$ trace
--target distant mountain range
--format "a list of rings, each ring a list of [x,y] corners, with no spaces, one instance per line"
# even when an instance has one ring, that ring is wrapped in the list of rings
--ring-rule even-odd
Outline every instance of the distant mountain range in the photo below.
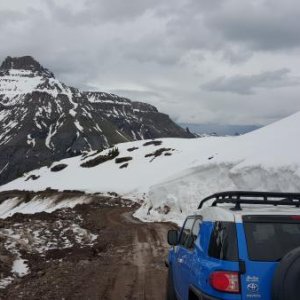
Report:
[[[103,92],[84,92],[66,85],[55,78],[53,74],[30,56],[22,57],[7,57],[3,62],[0,68],[0,183],[1,185],[29,171],[44,165],[50,165],[54,161],[73,156],[86,151],[103,149],[120,142],[166,137],[176,137],[190,138],[194,136],[176,124],[165,114],[159,112],[154,106],[140,102],[134,102],[116,95]]]
[[[228,136],[239,135],[243,134],[256,130],[263,126],[253,125],[231,125],[209,124],[198,124],[184,123],[180,123],[180,125],[184,128],[188,128],[189,130],[190,131],[199,135],[210,135],[225,136],[230,135]]]

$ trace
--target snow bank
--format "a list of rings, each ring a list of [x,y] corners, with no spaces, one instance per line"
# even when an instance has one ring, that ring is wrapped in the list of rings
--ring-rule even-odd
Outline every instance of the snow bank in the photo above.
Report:
[[[229,190],[271,191],[300,192],[300,177],[289,168],[285,167],[274,168],[268,169],[261,166],[254,166],[251,168],[239,168],[237,173],[236,164],[220,164],[201,166],[192,169],[177,175],[177,177],[172,179],[150,187],[149,196],[148,201],[135,213],[135,217],[139,218],[144,221],[172,221],[181,224],[186,216],[195,212],[202,198],[214,193]]]
[[[3,219],[13,215],[13,214],[17,213],[32,214],[44,211],[50,213],[56,210],[68,207],[72,208],[79,204],[88,203],[92,200],[89,196],[85,196],[79,197],[75,199],[74,198],[66,199],[57,202],[57,197],[48,197],[47,199],[36,196],[32,200],[28,202],[24,202],[22,198],[10,198],[0,203],[0,219]]]
[[[52,172],[51,168],[45,167],[31,172],[18,179],[0,187],[0,191],[17,189],[37,191],[44,190],[49,187],[60,190],[82,190],[90,193],[101,192],[115,192],[130,197],[143,197],[144,194],[148,195],[149,187],[162,181],[169,177],[195,165],[201,158],[206,162],[208,158],[206,152],[211,154],[218,145],[226,143],[231,138],[212,138],[195,139],[191,140],[185,139],[172,138],[160,139],[163,144],[156,146],[152,144],[144,146],[147,141],[140,141],[118,144],[119,154],[118,158],[127,157],[132,157],[126,168],[120,168],[121,164],[116,163],[114,159],[105,162],[91,167],[81,167],[84,162],[89,161],[101,155],[106,155],[109,150],[106,150],[98,154],[95,152],[90,153],[88,157],[80,156],[63,160],[52,165],[63,164],[67,164],[66,168],[58,172]],[[147,156],[162,148],[169,149],[157,157]],[[34,180],[31,178],[38,178]]]
[[[22,189],[29,190],[43,190],[49,187],[60,190],[69,189],[83,190],[87,192],[116,192],[126,197],[145,199],[144,205],[137,211],[135,215],[145,221],[167,221],[172,220],[180,223],[186,215],[195,211],[200,200],[209,194],[220,191],[237,189],[254,190],[300,192],[300,156],[298,152],[300,142],[297,138],[300,133],[300,112],[287,118],[255,131],[239,137],[210,137],[194,139],[159,139],[161,143],[145,145],[146,141],[139,141],[121,144],[117,145],[120,153],[118,157],[132,157],[123,168],[113,159],[89,168],[81,167],[82,163],[93,159],[99,155],[106,155],[108,150],[99,153],[93,152],[86,156],[81,156],[64,160],[59,163],[67,164],[66,168],[58,172],[51,172],[50,168],[45,167],[25,175],[21,178],[1,187],[0,190]],[[29,178],[37,178],[35,181]]]

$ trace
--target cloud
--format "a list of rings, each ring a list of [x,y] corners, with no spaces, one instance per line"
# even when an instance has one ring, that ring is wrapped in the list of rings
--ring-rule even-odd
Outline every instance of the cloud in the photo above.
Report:
[[[300,16],[300,4],[293,0],[287,0],[283,5],[281,1],[266,0],[264,1],[250,1],[244,2],[236,0],[227,0],[221,10],[216,10],[205,19],[207,26],[220,33],[225,41],[229,41],[237,43],[242,43],[247,47],[254,49],[267,50],[283,50],[300,46],[300,37],[298,33],[298,24]]]
[[[46,0],[47,5],[53,19],[55,19],[62,23],[68,24],[74,26],[91,25],[107,23],[115,23],[132,22],[134,19],[139,17],[152,9],[152,7],[156,7],[161,2],[158,0],[142,0],[144,1],[136,0],[127,1],[119,0],[99,0],[97,1],[93,0],[77,1],[77,5],[74,5],[74,1],[68,0],[61,1],[53,0]]]
[[[264,72],[258,74],[250,75],[237,75],[229,77],[219,77],[207,83],[202,86],[205,90],[212,91],[238,93],[236,94],[246,95],[255,94],[257,89],[260,88],[270,89],[300,85],[300,78],[292,77],[289,76],[290,70],[286,69],[279,69],[279,70]]]
[[[182,122],[257,123],[266,123],[300,109],[299,93],[300,45],[298,30],[298,21],[300,17],[300,3],[295,0],[286,0],[283,5],[282,0],[253,0],[249,1],[231,0],[140,0],[125,1],[121,0],[11,0],[0,2],[0,61],[7,56],[32,55],[43,65],[55,73],[57,78],[68,84],[85,90],[89,89],[119,93],[135,100],[142,100],[155,105],[162,111]]]
[[[14,11],[12,10],[4,10],[0,11],[0,28],[2,28],[7,25],[12,23],[13,22],[19,22],[23,20],[24,20],[25,16],[23,13]]]

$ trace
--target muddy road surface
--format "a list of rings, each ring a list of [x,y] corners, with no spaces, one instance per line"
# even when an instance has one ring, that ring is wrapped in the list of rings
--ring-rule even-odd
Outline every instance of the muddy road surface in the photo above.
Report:
[[[67,208],[50,213],[39,213],[32,215],[17,214],[4,220],[0,220],[0,279],[4,282],[11,279],[10,285],[0,288],[0,299],[100,299],[104,300],[115,299],[147,299],[156,300],[165,299],[165,292],[167,270],[164,263],[168,248],[166,241],[167,230],[175,226],[165,223],[142,223],[131,216],[137,207],[129,201],[97,197],[89,204],[77,205],[74,209]],[[16,260],[23,265],[23,273],[12,274],[12,269],[16,268]]]

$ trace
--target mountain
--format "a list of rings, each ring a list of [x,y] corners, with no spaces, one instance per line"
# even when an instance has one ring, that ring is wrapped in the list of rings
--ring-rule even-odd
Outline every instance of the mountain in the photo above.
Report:
[[[116,95],[102,92],[85,92],[66,85],[55,78],[54,74],[45,68],[30,56],[22,57],[7,57],[3,62],[0,68],[0,183],[3,184],[33,169],[50,164],[54,161],[76,155],[86,151],[103,149],[117,143],[135,140],[163,137],[182,137],[189,138],[193,136],[177,125],[166,115],[159,112],[154,106],[140,102],[134,102]]]
[[[200,200],[212,193],[230,190],[254,190],[292,192],[300,192],[300,170],[299,141],[297,137],[300,133],[300,112],[289,117],[244,135],[232,137],[212,137],[189,139],[172,138],[124,143],[116,145],[117,149],[107,149],[100,153],[93,151],[88,154],[67,159],[54,163],[50,168],[46,167],[33,171],[20,178],[0,187],[0,191],[11,190],[43,191],[49,187],[53,189],[64,190],[78,190],[90,193],[108,193],[113,192],[125,197],[145,201],[135,216],[148,221],[175,221],[180,223],[186,215],[191,214],[196,210]],[[0,213],[43,210],[47,207],[53,207],[53,203],[36,201],[18,204],[18,200],[9,200],[0,204]]]

